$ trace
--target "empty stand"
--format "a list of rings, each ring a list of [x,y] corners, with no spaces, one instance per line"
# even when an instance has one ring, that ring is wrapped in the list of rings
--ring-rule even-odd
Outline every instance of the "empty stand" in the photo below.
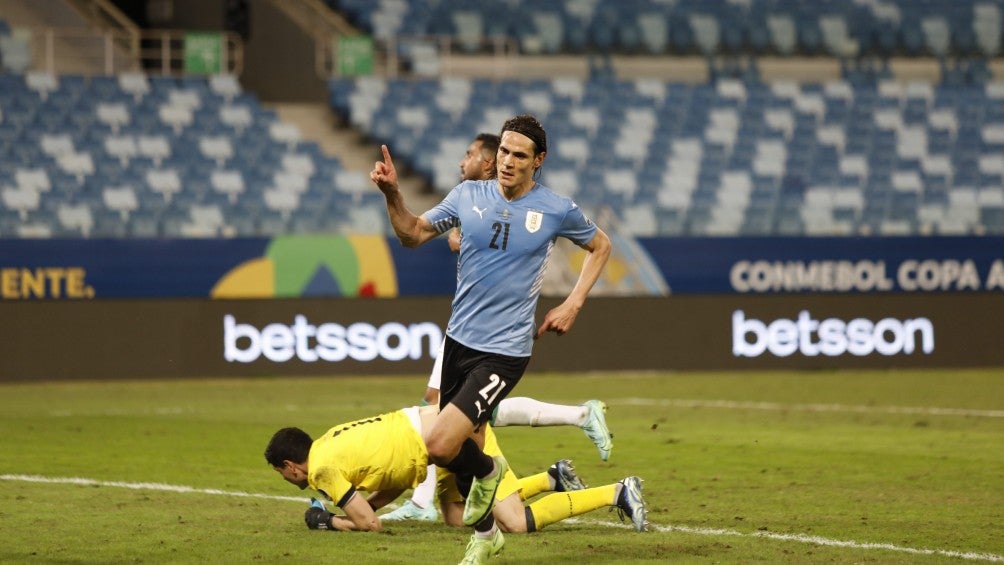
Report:
[[[391,145],[397,158],[425,176],[440,192],[451,189],[457,182],[457,162],[472,137],[480,131],[498,131],[503,120],[518,112],[536,112],[548,130],[550,149],[541,181],[574,198],[589,212],[608,207],[620,216],[622,228],[640,235],[815,235],[955,233],[1002,233],[1001,202],[1004,186],[1004,88],[998,83],[941,86],[919,83],[833,81],[826,84],[782,82],[770,84],[733,80],[694,85],[644,80],[631,81],[606,79],[529,81],[370,79],[364,81],[336,80],[331,83],[335,110],[350,118],[364,114],[391,117],[378,123],[368,118],[357,122],[368,135]],[[449,90],[481,102],[460,113],[444,113],[438,103]]]
[[[284,232],[305,201],[310,203],[311,213],[332,218],[314,226],[334,232],[348,216],[328,194],[340,192],[350,198],[360,189],[356,180],[340,188],[341,163],[335,158],[324,156],[313,143],[305,142],[296,126],[282,122],[241,89],[234,76],[170,78],[131,73],[110,77],[57,76],[44,73],[0,76],[0,218],[0,237],[204,237],[270,235]],[[359,205],[382,210],[382,203],[359,201]]]

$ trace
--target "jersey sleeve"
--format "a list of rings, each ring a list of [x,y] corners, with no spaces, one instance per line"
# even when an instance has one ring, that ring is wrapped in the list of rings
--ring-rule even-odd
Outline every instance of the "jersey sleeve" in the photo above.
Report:
[[[440,234],[444,233],[455,227],[460,225],[459,215],[458,214],[460,194],[464,183],[462,183],[449,192],[445,198],[437,205],[423,214],[436,230]]]
[[[582,211],[574,202],[570,202],[570,207],[563,219],[560,230],[559,235],[567,238],[577,245],[583,245],[588,243],[595,235],[598,228]]]
[[[339,470],[333,467],[323,467],[318,469],[314,477],[313,484],[316,490],[324,494],[338,506],[341,507],[346,504],[356,490],[354,485],[348,480],[343,475]]]

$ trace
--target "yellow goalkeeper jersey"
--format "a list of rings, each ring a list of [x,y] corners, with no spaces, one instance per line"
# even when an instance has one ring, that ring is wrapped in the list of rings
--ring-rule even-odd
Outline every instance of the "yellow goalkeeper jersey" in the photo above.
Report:
[[[426,478],[428,453],[422,437],[405,410],[416,410],[414,416],[417,420],[417,408],[410,408],[334,426],[313,442],[308,459],[308,480],[310,487],[326,496],[340,507],[346,504],[355,491],[373,492],[383,490],[414,488]]]

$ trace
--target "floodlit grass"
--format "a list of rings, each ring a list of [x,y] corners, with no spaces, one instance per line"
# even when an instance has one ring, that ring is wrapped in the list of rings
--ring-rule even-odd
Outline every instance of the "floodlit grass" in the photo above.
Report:
[[[585,482],[597,486],[634,474],[643,477],[652,531],[640,535],[619,522],[615,512],[597,511],[530,535],[509,535],[500,563],[790,563],[823,562],[933,563],[1003,559],[1004,543],[1004,370],[859,372],[528,374],[514,394],[570,405],[595,397],[608,401],[615,446],[610,461],[601,463],[591,442],[576,428],[508,428],[498,431],[503,448],[516,472],[535,473],[561,458],[572,458]],[[0,386],[0,476],[1,562],[116,563],[218,562],[449,563],[460,560],[470,531],[416,522],[391,523],[379,534],[313,532],[303,526],[306,494],[288,485],[265,463],[262,452],[273,431],[294,424],[316,435],[334,424],[416,403],[425,388],[425,377],[387,377],[10,384]],[[74,485],[60,480],[74,477],[93,481]],[[166,484],[195,490],[167,490]]]

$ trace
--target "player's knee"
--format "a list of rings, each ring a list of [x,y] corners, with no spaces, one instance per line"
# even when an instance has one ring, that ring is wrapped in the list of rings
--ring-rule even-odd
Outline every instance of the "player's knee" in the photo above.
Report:
[[[519,519],[519,517],[513,516],[507,516],[501,517],[497,515],[495,517],[496,522],[501,530],[505,533],[527,533],[527,526],[525,520]]]
[[[445,523],[449,526],[456,527],[462,527],[466,525],[463,522],[462,516],[458,515],[452,515],[446,516],[445,514],[443,518]]]
[[[447,438],[439,436],[430,436],[426,441],[426,448],[429,452],[429,462],[442,467],[446,467],[460,452],[460,446],[456,445]]]
[[[453,445],[441,438],[437,437],[428,437],[426,441],[430,462],[438,466],[444,467],[450,463],[456,456],[459,450]]]

